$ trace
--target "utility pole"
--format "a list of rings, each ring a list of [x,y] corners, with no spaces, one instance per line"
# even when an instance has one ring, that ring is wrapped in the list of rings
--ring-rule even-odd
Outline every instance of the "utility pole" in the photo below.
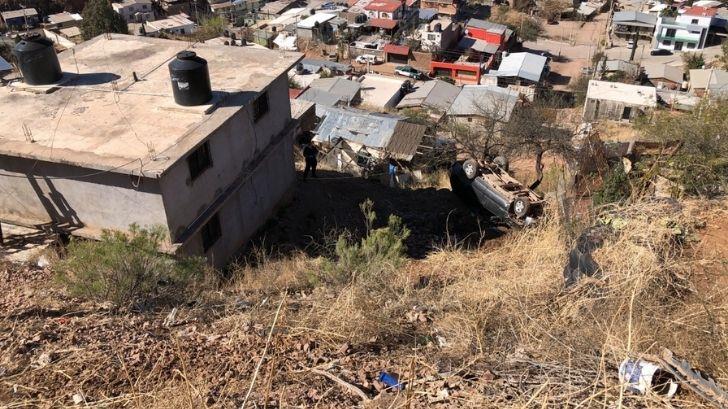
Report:
[[[639,36],[639,29],[637,29],[634,34],[633,37],[633,43],[631,47],[631,51],[629,61],[634,61],[635,54],[636,52],[637,44]]]

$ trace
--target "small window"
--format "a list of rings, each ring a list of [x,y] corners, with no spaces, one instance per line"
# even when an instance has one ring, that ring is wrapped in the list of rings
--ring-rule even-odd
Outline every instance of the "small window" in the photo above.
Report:
[[[676,29],[667,29],[665,35],[668,37],[674,37],[676,34]]]
[[[694,49],[696,45],[693,43],[686,43],[686,47],[689,49]]]
[[[661,43],[666,46],[669,46],[673,43],[669,40],[665,40]]]
[[[147,5],[142,5],[142,9],[145,10],[147,10]]]
[[[467,122],[472,122],[473,120],[473,118],[472,117],[468,117],[467,120]]]
[[[207,168],[211,167],[212,163],[209,145],[207,141],[201,145],[191,154],[187,158],[191,179],[194,180],[202,174]]]
[[[269,109],[268,96],[267,92],[264,92],[254,101],[253,108],[254,121],[257,122],[267,113]]]
[[[691,22],[691,24],[698,24],[698,19],[692,19]]]
[[[217,213],[210,218],[210,220],[201,228],[201,236],[203,248],[204,252],[207,252],[217,241],[221,236],[221,227],[218,215]]]

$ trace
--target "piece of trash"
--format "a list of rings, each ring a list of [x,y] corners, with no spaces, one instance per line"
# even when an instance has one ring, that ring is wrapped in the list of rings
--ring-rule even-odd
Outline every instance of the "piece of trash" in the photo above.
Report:
[[[678,389],[678,385],[673,375],[662,369],[658,365],[644,360],[626,358],[619,367],[619,373],[620,381],[627,386],[627,390],[643,395],[650,391],[670,398],[674,396]]]
[[[404,389],[404,384],[400,383],[396,374],[390,374],[382,370],[379,375],[378,380],[382,383],[388,388],[394,390],[400,390]]]
[[[48,259],[45,255],[41,255],[38,259],[36,263],[36,265],[40,268],[44,268],[49,266],[51,264],[50,263]]]
[[[82,394],[77,393],[72,396],[72,400],[75,405],[79,405],[83,403],[84,402],[84,398]]]
[[[167,316],[163,322],[163,327],[170,327],[174,325],[176,320],[177,309],[175,306]]]
[[[664,348],[661,358],[661,362],[665,364],[666,369],[675,376],[677,380],[703,398],[714,403],[718,407],[728,407],[728,394],[715,380],[695,369],[684,359],[675,358],[671,350]]]

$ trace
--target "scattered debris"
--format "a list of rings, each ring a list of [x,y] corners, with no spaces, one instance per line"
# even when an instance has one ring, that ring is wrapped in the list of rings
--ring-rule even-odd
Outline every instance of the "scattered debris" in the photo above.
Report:
[[[660,368],[657,364],[640,359],[636,359],[626,358],[619,367],[619,377],[621,382],[626,386],[628,391],[635,393],[644,395],[651,391],[669,398],[672,398],[678,390],[678,385],[675,381],[675,378],[668,372]]]
[[[178,311],[176,307],[175,306],[167,316],[163,322],[163,327],[169,328],[175,324],[177,311]]]
[[[684,385],[700,396],[704,399],[713,403],[718,407],[724,408],[728,407],[728,393],[716,383],[714,379],[706,376],[699,371],[694,369],[686,360],[675,358],[671,350],[665,348],[662,354],[661,361],[664,365],[665,369],[674,376]]]
[[[390,374],[382,370],[379,375],[378,380],[382,383],[388,388],[398,391],[404,389],[404,384],[399,382],[399,377],[395,374]]]

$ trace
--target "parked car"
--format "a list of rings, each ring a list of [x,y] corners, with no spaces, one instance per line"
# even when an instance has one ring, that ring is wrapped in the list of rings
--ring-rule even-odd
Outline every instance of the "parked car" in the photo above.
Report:
[[[635,45],[636,43],[634,39],[629,39],[627,45],[629,49],[632,49]]]
[[[465,201],[473,204],[477,204],[493,216],[512,226],[526,226],[532,224],[542,215],[544,203],[543,198],[532,190],[524,186],[514,178],[501,166],[493,162],[486,162],[471,159],[464,161],[458,161],[453,164],[450,171],[450,180],[453,191]]]
[[[376,56],[372,54],[364,54],[357,56],[355,59],[356,62],[362,64],[368,64],[366,63],[372,64],[376,64],[379,62]]]
[[[655,56],[664,56],[671,55],[674,53],[670,50],[666,49],[654,49],[650,51],[650,55]]]
[[[406,76],[415,79],[423,79],[427,76],[418,70],[410,66],[406,65],[404,66],[399,66],[395,68],[395,73],[399,75]]]

